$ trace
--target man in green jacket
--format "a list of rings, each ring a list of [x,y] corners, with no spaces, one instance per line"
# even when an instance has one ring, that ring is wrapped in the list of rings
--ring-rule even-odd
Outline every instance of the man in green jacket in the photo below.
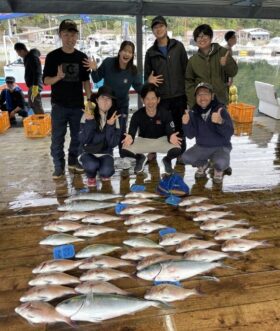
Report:
[[[212,43],[213,35],[213,30],[209,25],[205,24],[199,26],[194,30],[193,35],[195,41],[198,47],[198,52],[191,57],[188,62],[185,78],[185,85],[188,104],[192,109],[195,103],[194,92],[195,88],[199,83],[204,82],[211,84],[213,86],[214,92],[220,102],[224,104],[228,104],[228,96],[227,77],[233,77],[237,74],[238,70],[237,64],[230,54],[230,51],[216,43]]]

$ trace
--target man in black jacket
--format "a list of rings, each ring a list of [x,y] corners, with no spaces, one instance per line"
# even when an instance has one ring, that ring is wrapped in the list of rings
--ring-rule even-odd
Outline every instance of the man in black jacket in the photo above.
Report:
[[[15,52],[23,59],[25,68],[25,81],[28,88],[28,100],[29,108],[32,108],[35,114],[43,114],[44,112],[41,99],[40,92],[42,89],[42,68],[39,56],[40,56],[40,52],[36,49],[32,49],[28,51],[25,44],[21,43],[16,43],[14,46]]]
[[[186,108],[187,104],[185,93],[185,75],[188,59],[186,51],[182,43],[175,39],[170,39],[167,34],[167,23],[164,17],[158,16],[152,20],[151,26],[153,33],[156,38],[154,45],[147,50],[145,58],[144,71],[144,79],[157,86],[160,94],[160,103],[159,107],[167,111],[171,112],[175,126],[175,130],[180,132],[180,136],[183,137],[182,124],[182,117]],[[184,138],[182,144],[182,151],[186,149]]]

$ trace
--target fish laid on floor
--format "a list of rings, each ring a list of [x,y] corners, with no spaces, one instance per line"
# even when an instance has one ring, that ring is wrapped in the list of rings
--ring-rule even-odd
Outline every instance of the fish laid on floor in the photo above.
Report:
[[[211,262],[216,261],[227,258],[233,258],[228,254],[223,252],[211,250],[209,249],[193,249],[195,250],[188,251],[188,252],[184,254],[184,258],[188,260],[195,261]]]
[[[128,273],[110,268],[95,268],[87,271],[80,276],[80,281],[99,280],[108,281],[121,278],[128,278],[132,277]]]
[[[192,196],[190,197],[184,198],[178,205],[181,207],[185,206],[189,206],[200,203],[209,199],[205,197],[193,196]]]
[[[121,259],[109,256],[103,255],[99,255],[101,256],[95,256],[85,259],[81,265],[80,264],[79,269],[90,269],[99,267],[108,268],[116,268],[126,266],[134,266],[134,263]]]
[[[32,273],[43,273],[58,272],[62,272],[74,269],[78,267],[82,262],[83,261],[76,261],[65,259],[56,259],[52,260],[44,261],[32,270]]]
[[[44,245],[49,245],[54,246],[67,244],[75,242],[79,242],[84,241],[84,239],[76,237],[72,235],[64,233],[58,233],[49,236],[39,242],[39,244]]]
[[[76,253],[75,257],[78,258],[86,258],[94,256],[103,255],[108,254],[116,250],[121,249],[121,247],[119,246],[107,244],[93,244],[88,246],[87,246],[77,253]]]
[[[80,220],[90,215],[88,214],[90,213],[82,212],[66,212],[65,214],[59,217],[59,220],[63,220],[76,221]]]
[[[15,312],[24,318],[30,323],[35,324],[52,324],[58,322],[64,322],[73,327],[73,323],[71,321],[69,317],[64,316],[58,312],[56,310],[52,305],[46,302],[35,301],[33,302],[27,302],[15,308]]]
[[[161,303],[134,297],[112,294],[90,293],[91,294],[76,296],[63,301],[56,306],[56,310],[63,315],[71,318],[71,320],[86,321],[97,323],[105,320],[124,315],[134,313],[152,306],[160,308],[167,308],[161,304]]]
[[[129,233],[142,233],[147,234],[160,229],[166,228],[167,226],[162,224],[154,223],[150,223],[144,222],[139,224],[133,225],[126,231]]]
[[[28,284],[32,286],[51,285],[60,285],[75,284],[80,283],[80,279],[76,277],[62,272],[53,272],[55,273],[40,274],[35,278],[31,280],[30,280]]]
[[[136,268],[137,270],[141,270],[153,264],[155,264],[164,261],[173,260],[177,260],[182,259],[182,256],[176,255],[170,255],[166,254],[162,255],[156,255],[158,254],[154,255],[148,256],[139,261]]]
[[[206,203],[204,204],[191,206],[185,209],[186,212],[199,212],[211,210],[216,209],[226,208],[226,207],[221,205],[207,204]]]
[[[44,227],[44,230],[48,231],[63,232],[67,232],[74,231],[78,229],[83,226],[82,224],[78,223],[68,220],[57,220],[59,221],[55,221],[47,223]]]
[[[211,241],[202,240],[192,239],[188,239],[190,240],[186,240],[180,243],[176,249],[176,252],[181,253],[195,249],[199,249],[206,248],[219,245],[218,243]]]
[[[73,233],[74,236],[80,237],[93,237],[109,232],[117,231],[117,230],[111,227],[109,227],[98,225],[88,225],[80,228]]]
[[[133,247],[146,247],[157,248],[161,248],[161,246],[152,240],[148,238],[144,237],[135,237],[133,238],[124,240],[123,243],[126,245]]]
[[[248,228],[227,228],[219,230],[215,233],[214,239],[217,240],[223,240],[236,239],[241,238],[250,234],[258,231],[256,228],[252,227]]]
[[[87,200],[102,201],[114,199],[122,197],[122,195],[117,194],[103,193],[99,193],[95,192],[97,193],[85,193],[69,197],[69,198],[63,201],[66,203],[68,203],[74,201],[83,200]]]
[[[195,289],[186,289],[182,287],[170,284],[162,284],[154,286],[153,286],[148,290],[144,296],[145,299],[150,300],[154,300],[166,302],[172,302],[186,299],[188,297],[194,295],[200,295],[200,292]]]
[[[135,205],[136,205],[144,203],[149,203],[153,202],[153,200],[144,198],[127,198],[121,201],[122,204]]]
[[[237,225],[248,225],[249,223],[247,220],[243,219],[236,220],[224,219],[219,219],[215,220],[209,220],[205,221],[200,225],[200,229],[202,230],[211,231],[216,231],[220,229],[229,228],[233,227]]]
[[[58,285],[44,285],[42,286],[36,286],[29,289],[20,299],[21,302],[36,301],[48,301],[68,295],[72,294],[76,294],[75,290],[69,287]]]
[[[143,206],[137,205],[139,206],[130,206],[120,211],[120,215],[136,215],[144,213],[147,211],[157,210],[155,209],[157,208],[147,206]]]
[[[204,221],[211,219],[215,219],[223,217],[229,215],[234,215],[233,212],[229,211],[207,211],[205,212],[201,212],[197,213],[197,214],[193,219],[193,221],[197,222]]]
[[[147,214],[139,215],[133,215],[129,216],[127,220],[123,223],[126,225],[131,225],[138,224],[144,222],[153,222],[161,218],[167,217],[164,215],[155,214],[151,214],[145,213]]]
[[[165,251],[155,248],[147,248],[141,247],[137,247],[131,249],[125,253],[121,255],[122,260],[123,259],[136,260],[140,260],[148,256],[155,255],[155,254],[160,255],[165,255],[166,253]]]
[[[125,198],[141,198],[145,199],[154,198],[159,198],[161,197],[157,194],[148,192],[143,191],[145,192],[130,192],[125,195]]]
[[[101,224],[113,221],[121,220],[121,218],[117,216],[113,215],[106,214],[100,213],[96,213],[89,215],[81,220],[83,221],[81,222],[86,223]]]
[[[137,276],[142,279],[150,281],[178,281],[190,278],[194,276],[202,274],[211,270],[218,267],[222,266],[222,262],[204,262],[198,261],[176,260],[170,260],[157,263],[149,266],[137,272]]]
[[[118,295],[129,295],[130,293],[108,282],[103,281],[99,280],[94,280],[96,281],[89,281],[83,282],[77,286],[75,287],[75,291],[78,293],[82,294],[95,293],[120,294]]]
[[[114,207],[116,204],[117,203],[106,202],[102,202],[90,200],[77,200],[79,201],[74,201],[68,204],[62,205],[60,205],[57,209],[60,211],[85,211],[83,212],[90,211],[94,211],[94,210],[110,208]]]
[[[224,242],[221,249],[225,252],[244,252],[248,251],[257,247],[272,247],[272,245],[267,243],[266,241],[259,241],[243,239],[231,239]]]
[[[180,244],[181,242],[191,238],[197,237],[197,235],[193,234],[178,232],[174,232],[176,233],[169,233],[163,236],[159,244],[163,246],[170,246]]]

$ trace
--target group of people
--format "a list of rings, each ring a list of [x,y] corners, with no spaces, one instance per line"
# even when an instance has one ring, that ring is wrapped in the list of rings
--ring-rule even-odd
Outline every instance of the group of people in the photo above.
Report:
[[[46,57],[42,80],[44,84],[51,85],[52,123],[51,153],[54,165],[53,179],[57,179],[64,175],[65,166],[64,142],[68,124],[71,138],[68,154],[68,167],[80,171],[85,171],[88,179],[88,186],[96,186],[97,172],[103,181],[108,180],[114,173],[113,149],[118,146],[121,157],[131,157],[136,159],[135,173],[142,172],[149,157],[156,157],[156,152],[166,153],[162,160],[166,174],[172,174],[172,159],[176,158],[181,162],[197,167],[196,178],[204,177],[209,166],[214,168],[214,182],[221,183],[225,169],[229,169],[231,145],[230,140],[233,133],[233,125],[226,109],[228,97],[228,78],[236,75],[238,69],[230,50],[212,42],[213,32],[208,24],[199,25],[193,32],[194,39],[198,47],[198,52],[189,59],[183,44],[179,41],[168,37],[168,26],[164,17],[158,16],[152,20],[151,27],[156,42],[146,52],[144,67],[144,85],[134,63],[135,45],[129,41],[122,42],[117,56],[106,58],[98,68],[95,59],[90,59],[82,52],[74,48],[79,37],[76,23],[71,20],[63,20],[59,27],[59,35],[63,46],[51,52]],[[132,86],[142,99],[144,105],[133,114],[128,129],[127,124],[129,106],[129,90]],[[39,82],[29,82],[30,96],[38,97],[41,86]],[[94,83],[104,79],[104,84],[95,95],[91,90],[90,75]],[[185,137],[196,138],[196,145],[187,150]],[[25,59],[26,55],[16,49],[19,55]],[[85,106],[83,92],[88,100]]]

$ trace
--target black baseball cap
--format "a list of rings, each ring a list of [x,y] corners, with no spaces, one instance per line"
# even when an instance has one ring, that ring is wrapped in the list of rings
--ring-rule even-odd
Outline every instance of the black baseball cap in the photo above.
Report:
[[[79,32],[77,26],[77,25],[74,21],[69,19],[66,19],[62,21],[59,26],[59,33],[64,30],[71,31]]]
[[[15,83],[15,78],[12,76],[8,76],[5,78],[5,82],[8,83]]]
[[[211,84],[204,82],[202,82],[198,84],[195,89],[194,94],[196,95],[197,90],[200,88],[204,88],[208,89],[212,94],[213,92],[213,88]]]
[[[164,24],[167,28],[167,23],[164,17],[162,16],[158,16],[154,17],[151,24],[151,28],[153,29],[154,25],[159,24]]]

